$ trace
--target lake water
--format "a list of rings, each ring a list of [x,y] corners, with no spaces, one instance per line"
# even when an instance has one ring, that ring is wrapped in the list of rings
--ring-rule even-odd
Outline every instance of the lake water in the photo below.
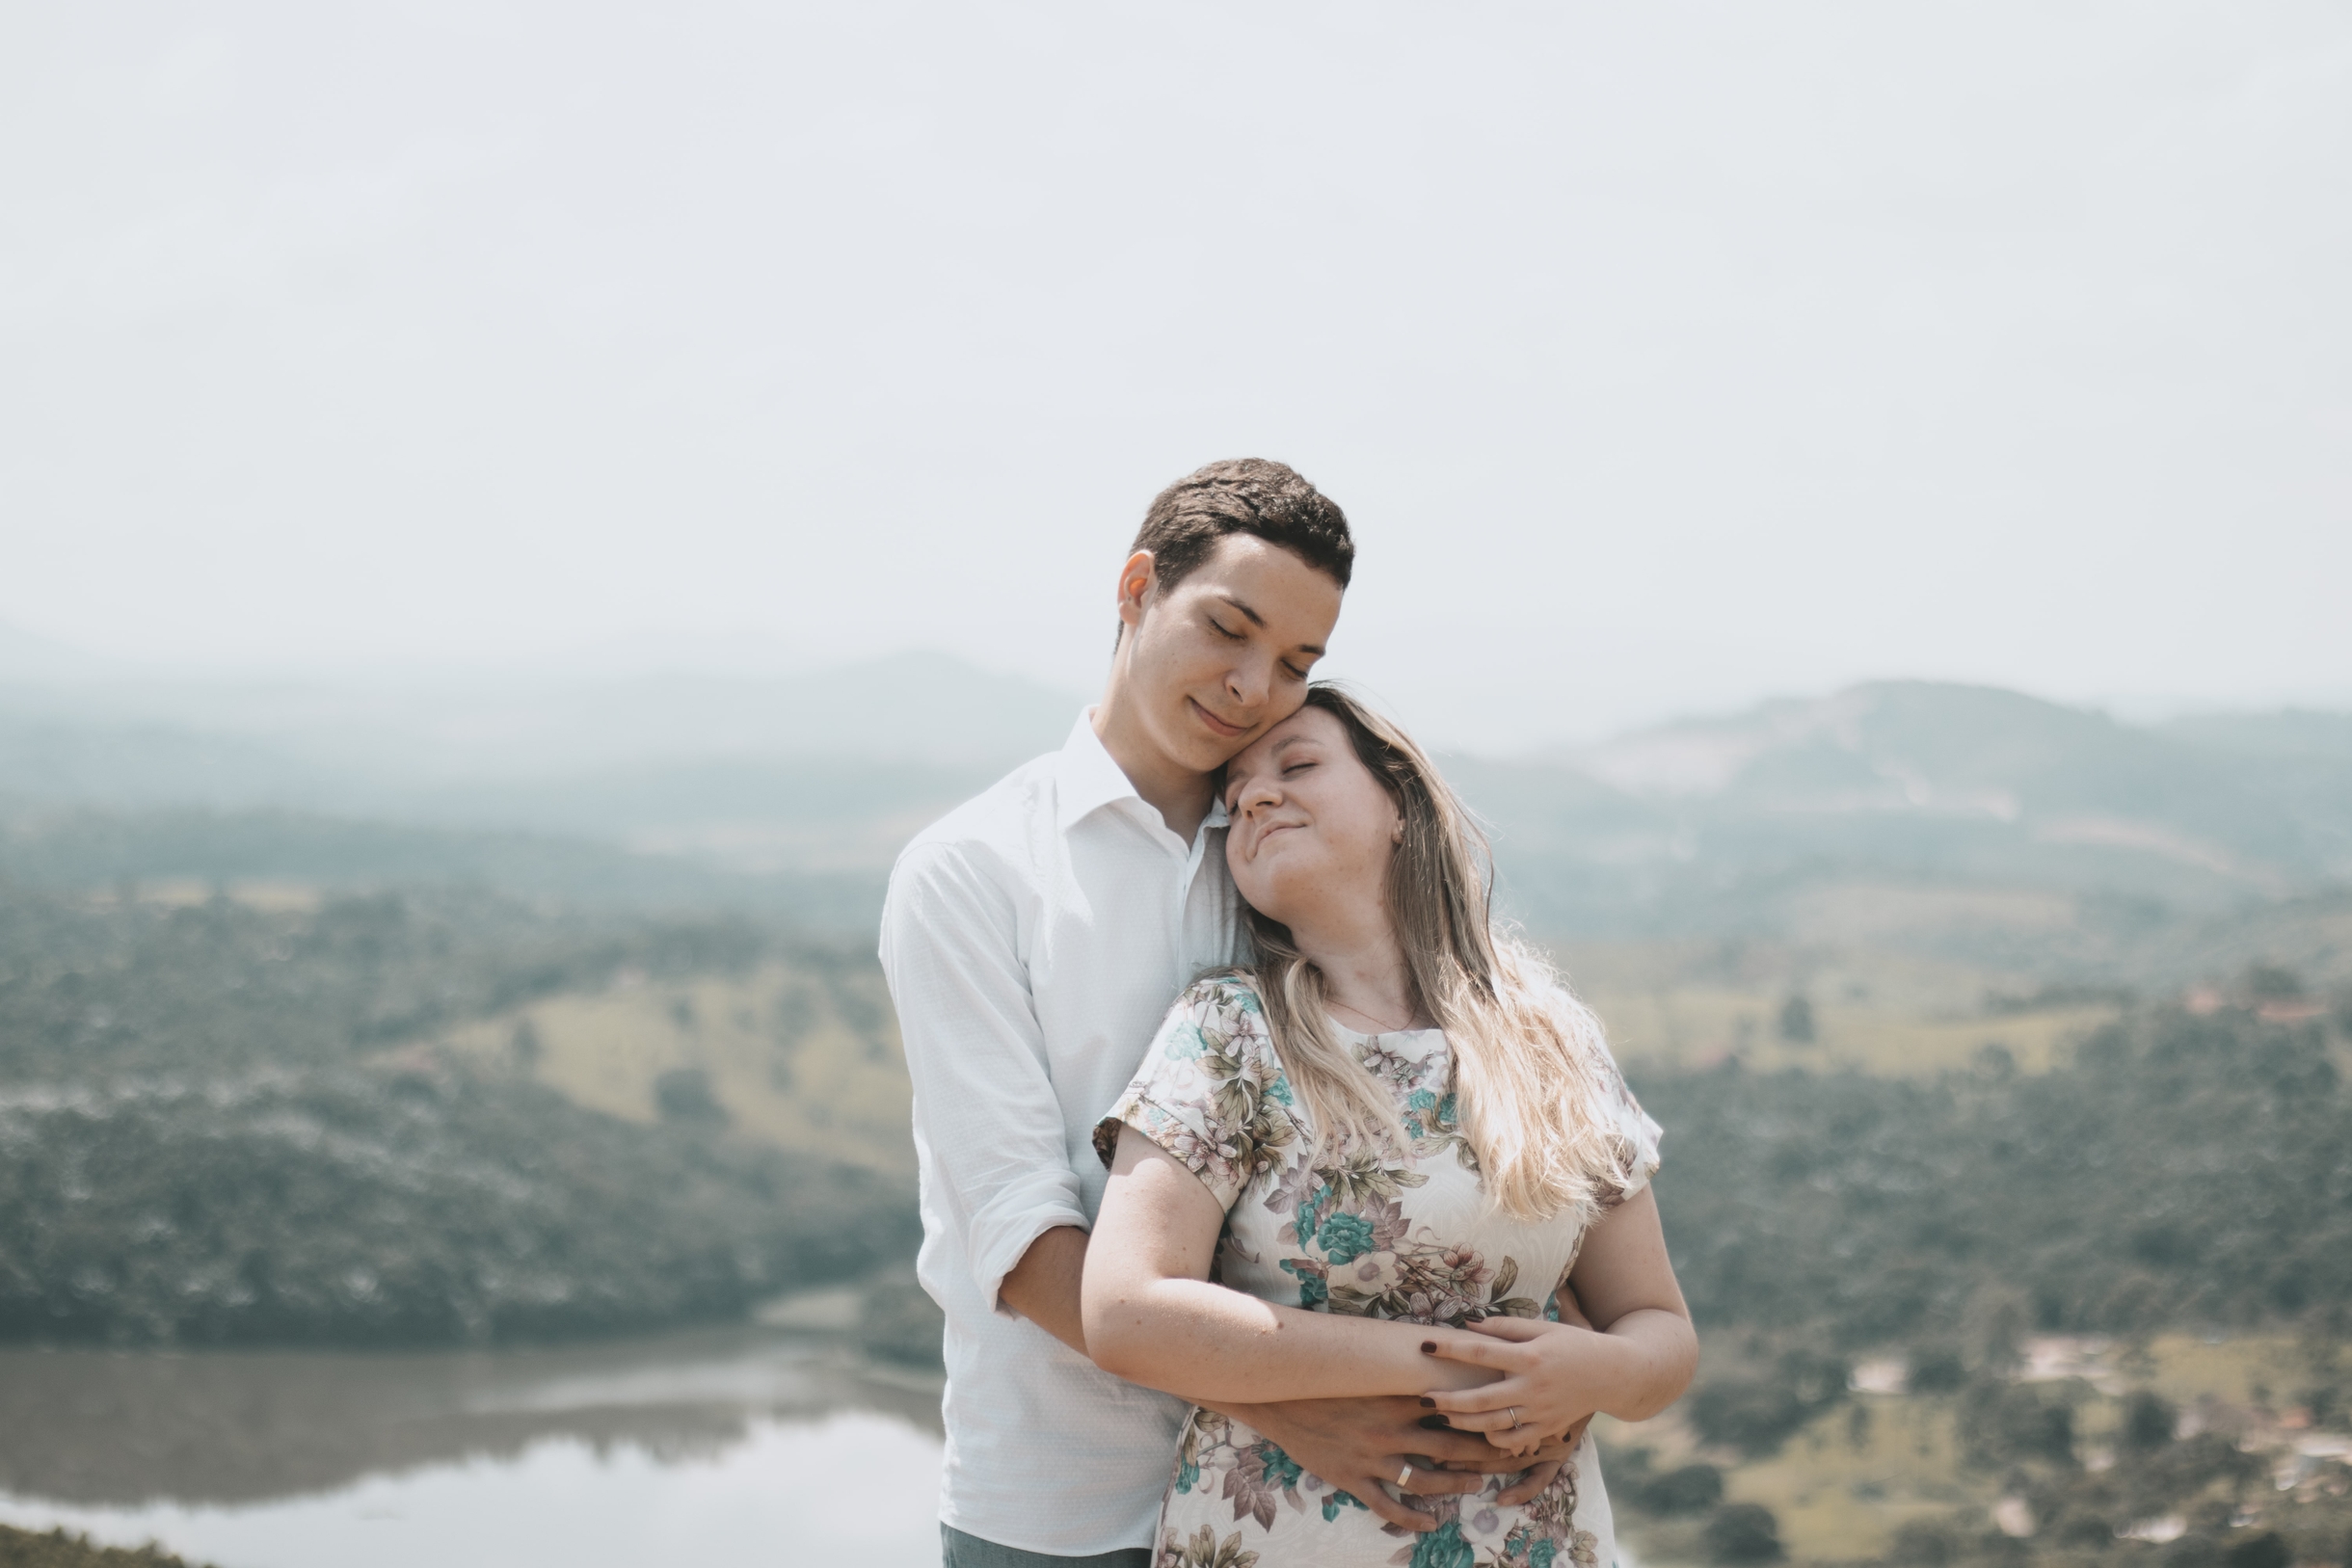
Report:
[[[244,1352],[164,1354],[78,1350],[0,1352],[0,1521],[32,1528],[61,1525],[113,1545],[150,1541],[219,1568],[460,1568],[792,1565],[852,1560],[868,1568],[936,1568],[939,1468],[938,1380],[865,1361],[837,1333],[746,1326],[588,1346],[409,1354]]]

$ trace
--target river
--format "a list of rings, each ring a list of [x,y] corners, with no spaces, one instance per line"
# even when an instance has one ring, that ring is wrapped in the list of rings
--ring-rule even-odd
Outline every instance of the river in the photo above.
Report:
[[[422,1353],[250,1351],[166,1353],[74,1349],[0,1351],[0,1522],[43,1529],[60,1525],[109,1544],[155,1543],[217,1568],[640,1568],[684,1562],[708,1568],[854,1561],[870,1568],[935,1568],[940,1454],[937,1376],[907,1372],[857,1356],[823,1304],[763,1324],[583,1345]]]

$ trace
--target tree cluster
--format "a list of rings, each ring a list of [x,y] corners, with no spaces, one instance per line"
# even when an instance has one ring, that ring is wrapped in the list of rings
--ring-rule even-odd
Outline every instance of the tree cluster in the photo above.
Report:
[[[1989,1052],[1977,1071],[1925,1083],[1845,1073],[1714,1071],[1636,1080],[1647,1107],[1670,1130],[1658,1188],[1681,1282],[1701,1323],[1804,1331],[1845,1349],[1958,1333],[1972,1302],[1989,1290],[2021,1297],[2029,1330],[2129,1333],[2165,1326],[2253,1325],[2352,1311],[2352,1103],[2318,1024],[2279,1025],[2229,1008],[2204,1018],[2164,1008],[2100,1029],[2057,1072],[2027,1077]]]
[[[911,1192],[869,1174],[725,1140],[712,1117],[677,1115],[650,1128],[601,1116],[520,1077],[462,1073],[430,1056],[383,1055],[388,1043],[616,973],[704,973],[764,957],[774,939],[739,923],[587,924],[476,896],[353,898],[306,914],[265,914],[219,900],[200,908],[94,907],[22,894],[0,896],[0,1338],[199,1343],[427,1343],[617,1331],[738,1314],[755,1299],[805,1283],[856,1276],[911,1254],[918,1233]]]

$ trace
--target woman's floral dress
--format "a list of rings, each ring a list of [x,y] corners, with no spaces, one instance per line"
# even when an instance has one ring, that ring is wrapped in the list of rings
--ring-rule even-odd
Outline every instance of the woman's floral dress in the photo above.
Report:
[[[1407,1158],[1349,1145],[1310,1170],[1307,1127],[1270,1045],[1256,992],[1229,975],[1196,982],[1170,1010],[1136,1080],[1095,1131],[1096,1148],[1108,1163],[1121,1125],[1133,1126],[1193,1171],[1227,1211],[1212,1276],[1224,1285],[1283,1305],[1428,1324],[1457,1324],[1470,1313],[1546,1316],[1592,1215],[1571,1213],[1544,1223],[1519,1222],[1487,1206],[1469,1147],[1457,1129],[1450,1048],[1436,1029],[1368,1036],[1337,1030],[1360,1062],[1392,1090],[1412,1144]],[[1513,1507],[1493,1501],[1515,1476],[1494,1476],[1482,1493],[1415,1499],[1439,1528],[1418,1534],[1385,1523],[1245,1425],[1196,1408],[1187,1422],[1158,1528],[1155,1568],[1616,1568],[1612,1517],[1590,1438],[1538,1498]],[[1638,1193],[1656,1168],[1658,1132],[1611,1066],[1607,1113],[1617,1125],[1629,1180],[1611,1203]]]

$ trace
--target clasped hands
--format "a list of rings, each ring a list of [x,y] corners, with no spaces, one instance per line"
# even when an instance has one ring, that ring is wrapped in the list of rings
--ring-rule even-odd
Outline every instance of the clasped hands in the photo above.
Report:
[[[1578,1324],[1505,1316],[1487,1318],[1452,1330],[1433,1330],[1421,1346],[1426,1355],[1500,1374],[1473,1386],[1435,1390],[1420,1398],[1422,1408],[1439,1413],[1450,1429],[1482,1433],[1493,1447],[1517,1456],[1531,1455],[1564,1433],[1572,1438],[1599,1406],[1593,1394],[1606,1370],[1600,1363],[1605,1337]]]
[[[1548,1488],[1572,1451],[1598,1401],[1576,1383],[1593,1369],[1593,1342],[1600,1341],[1564,1291],[1562,1323],[1496,1316],[1457,1329],[1429,1329],[1428,1355],[1455,1366],[1433,1369],[1432,1384],[1455,1384],[1421,1396],[1291,1401],[1235,1411],[1307,1470],[1346,1491],[1388,1523],[1412,1530],[1434,1529],[1436,1519],[1413,1506],[1416,1498],[1481,1491],[1490,1474],[1521,1473],[1496,1499],[1506,1505],[1525,1504]],[[1407,1465],[1412,1469],[1401,1500],[1388,1491]],[[1502,1375],[1468,1387],[1474,1369]]]

